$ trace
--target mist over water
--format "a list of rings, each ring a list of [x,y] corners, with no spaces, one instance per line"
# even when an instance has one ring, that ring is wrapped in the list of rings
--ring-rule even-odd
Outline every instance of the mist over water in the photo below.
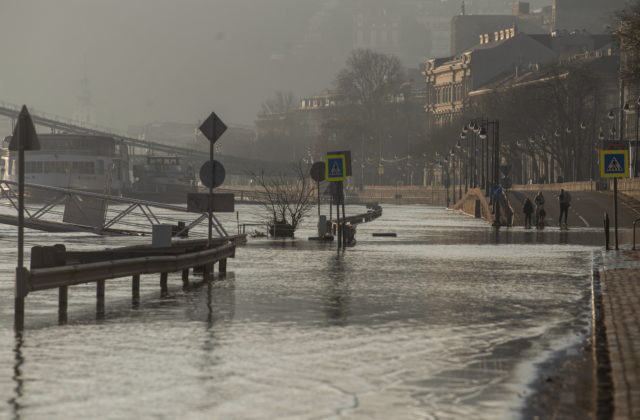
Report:
[[[357,245],[339,254],[333,244],[310,242],[314,221],[310,219],[293,241],[257,239],[238,249],[225,280],[181,290],[179,272],[169,275],[171,297],[160,299],[159,276],[142,276],[140,306],[131,306],[130,279],[109,280],[106,287],[106,314],[96,321],[94,285],[73,286],[69,291],[69,324],[57,326],[57,291],[30,294],[26,300],[27,328],[21,343],[11,333],[15,255],[14,228],[0,225],[3,262],[0,266],[0,321],[4,327],[0,336],[0,391],[4,396],[3,415],[24,418],[64,417],[299,418],[339,417],[360,418],[517,418],[535,371],[535,363],[583,339],[588,331],[590,274],[600,235],[594,230],[530,232],[519,229],[495,231],[482,222],[439,209],[421,206],[385,206],[382,218],[358,228]],[[109,238],[80,235],[56,235],[27,231],[27,244],[51,244],[64,241],[69,249],[99,248],[143,242],[149,239]],[[238,206],[243,223],[255,217],[255,207]],[[372,238],[372,232],[397,232],[398,238]],[[232,230],[236,215],[222,217]],[[361,211],[361,207],[351,207],[346,213]]]

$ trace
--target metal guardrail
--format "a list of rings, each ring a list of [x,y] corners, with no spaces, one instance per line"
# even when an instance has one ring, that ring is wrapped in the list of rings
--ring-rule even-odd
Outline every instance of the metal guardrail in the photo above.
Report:
[[[27,292],[44,290],[122,277],[144,274],[175,272],[198,266],[213,264],[223,259],[235,257],[235,245],[228,244],[217,248],[175,256],[159,256],[135,258],[48,268],[34,269],[27,272]]]

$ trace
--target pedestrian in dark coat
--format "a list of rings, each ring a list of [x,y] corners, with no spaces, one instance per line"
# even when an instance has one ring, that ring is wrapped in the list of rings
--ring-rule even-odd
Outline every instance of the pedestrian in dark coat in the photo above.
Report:
[[[534,207],[532,201],[527,197],[524,202],[523,207],[523,211],[525,218],[525,222],[524,224],[526,229],[530,229],[532,226],[532,215],[534,211]]]

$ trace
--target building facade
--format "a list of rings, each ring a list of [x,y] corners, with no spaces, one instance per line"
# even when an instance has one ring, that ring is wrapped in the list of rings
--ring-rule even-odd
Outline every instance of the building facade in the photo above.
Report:
[[[429,60],[424,74],[426,79],[427,93],[425,109],[428,115],[429,128],[440,127],[450,123],[463,114],[468,105],[469,92],[480,89],[501,75],[513,72],[518,68],[544,65],[557,59],[558,55],[551,47],[543,42],[541,38],[519,33],[513,27],[490,33],[481,34],[478,38],[480,44],[455,56]]]

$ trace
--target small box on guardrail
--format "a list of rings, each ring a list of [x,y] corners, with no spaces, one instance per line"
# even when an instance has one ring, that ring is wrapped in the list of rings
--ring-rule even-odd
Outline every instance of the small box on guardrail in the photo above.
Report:
[[[172,234],[173,226],[168,224],[161,224],[157,225],[152,225],[152,247],[156,248],[167,247],[171,247]]]

